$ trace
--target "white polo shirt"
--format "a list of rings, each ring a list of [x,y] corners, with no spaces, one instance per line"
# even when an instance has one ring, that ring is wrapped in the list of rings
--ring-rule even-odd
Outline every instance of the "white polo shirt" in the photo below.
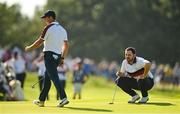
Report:
[[[144,67],[146,63],[151,63],[149,61],[144,59],[145,58],[140,57],[136,57],[136,62],[131,65],[128,63],[126,59],[124,59],[122,63],[121,70],[120,71],[124,73],[130,72],[128,73],[133,73],[143,68],[144,68]],[[153,78],[153,76],[151,72],[149,70],[148,75],[148,77]]]
[[[50,25],[46,26],[41,37],[42,38],[44,39],[44,47],[43,52],[46,51],[50,51],[54,52],[58,54],[61,54],[62,50],[62,48],[64,41],[67,41],[68,40],[67,35],[67,33],[65,29],[57,22],[52,22]]]

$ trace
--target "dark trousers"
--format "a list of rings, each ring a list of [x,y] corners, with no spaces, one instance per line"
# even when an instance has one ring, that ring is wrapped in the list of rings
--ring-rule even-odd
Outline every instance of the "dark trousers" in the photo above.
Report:
[[[125,77],[121,77],[116,81],[118,82],[116,82],[119,87],[125,92],[131,96],[133,96],[137,94],[133,89],[138,90],[140,90],[143,97],[147,97],[148,95],[148,90],[149,90],[153,87],[154,83],[153,79],[149,78],[151,77],[144,78],[146,79],[141,79],[137,80],[133,78]]]
[[[24,72],[22,73],[17,73],[16,75],[16,79],[20,81],[21,83],[21,88],[25,87],[24,86],[24,82],[26,77],[26,73]]]
[[[44,79],[43,80],[44,77],[43,76],[39,76],[38,78],[39,82],[39,87],[40,91],[42,91]]]
[[[41,76],[38,76],[39,84],[40,91],[42,91],[44,83],[44,79],[43,78],[45,77]],[[49,96],[47,94],[47,100],[49,100]]]
[[[61,55],[48,51],[47,51],[45,52],[44,52],[45,68],[46,66],[45,78],[44,85],[39,97],[40,102],[41,101],[45,101],[46,98],[50,89],[51,85],[51,79],[54,84],[60,96],[61,101],[62,99],[67,97],[63,87],[62,86],[59,79],[57,71],[57,67],[60,62],[60,57]]]
[[[66,80],[60,80],[60,82],[63,88],[65,89],[66,84]],[[56,99],[59,100],[59,93],[57,91]]]

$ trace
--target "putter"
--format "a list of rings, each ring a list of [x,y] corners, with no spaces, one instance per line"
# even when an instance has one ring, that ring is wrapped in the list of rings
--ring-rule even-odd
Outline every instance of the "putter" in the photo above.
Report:
[[[116,93],[118,87],[116,85],[114,92],[114,96],[113,94],[112,101],[108,103],[110,104],[114,104],[114,101]]]
[[[41,81],[46,78],[44,77],[42,78],[35,83],[31,86],[32,89],[35,88],[35,84],[36,85]]]

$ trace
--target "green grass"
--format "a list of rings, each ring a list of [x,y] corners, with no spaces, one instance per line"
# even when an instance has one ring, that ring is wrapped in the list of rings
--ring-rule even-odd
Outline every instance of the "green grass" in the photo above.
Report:
[[[176,87],[177,88],[169,87],[159,86],[153,89],[150,93],[150,98],[149,103],[143,105],[141,104],[128,104],[127,102],[130,98],[129,96],[124,93],[119,88],[115,97],[115,101],[113,105],[108,103],[111,102],[113,94],[115,89],[115,85],[113,83],[109,82],[102,78],[98,77],[90,77],[90,78],[86,84],[84,85],[82,95],[82,99],[80,100],[74,100],[72,99],[73,87],[69,78],[67,83],[67,87],[66,89],[70,103],[66,106],[64,108],[60,108],[56,107],[56,106],[58,102],[55,98],[56,98],[56,92],[54,87],[53,85],[50,91],[50,100],[46,102],[45,107],[41,107],[35,106],[32,102],[33,100],[38,98],[39,92],[39,87],[37,86],[36,85],[35,89],[31,89],[31,85],[38,80],[36,74],[29,73],[27,77],[24,90],[27,101],[11,102],[0,102],[0,114],[56,114],[96,114],[94,113],[101,114],[111,114],[109,113],[118,114],[130,114],[128,113],[137,114],[142,114],[146,113],[151,114],[180,114],[180,89]]]

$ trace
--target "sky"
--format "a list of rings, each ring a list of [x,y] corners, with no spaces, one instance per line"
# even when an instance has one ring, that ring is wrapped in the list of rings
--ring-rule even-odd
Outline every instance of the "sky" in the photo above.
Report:
[[[21,8],[21,12],[22,14],[27,16],[31,18],[34,14],[35,8],[38,7],[36,6],[41,7],[45,5],[47,0],[0,0],[1,4],[2,3],[6,2],[8,5],[8,6],[12,6],[11,5],[16,3],[20,4]]]

